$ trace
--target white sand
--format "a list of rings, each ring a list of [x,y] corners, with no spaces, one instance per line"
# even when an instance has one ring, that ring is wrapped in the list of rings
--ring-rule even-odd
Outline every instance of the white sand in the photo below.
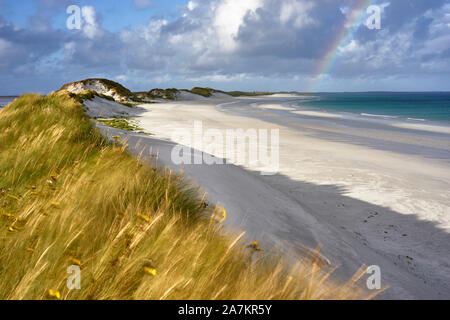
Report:
[[[391,287],[379,297],[386,299],[399,298],[449,299],[450,295],[450,174],[448,162],[384,151],[312,137],[303,132],[255,119],[231,115],[217,110],[216,105],[232,104],[242,100],[229,98],[222,99],[142,105],[147,110],[138,117],[142,127],[154,134],[153,138],[122,132],[129,137],[131,149],[138,153],[144,147],[158,149],[162,162],[177,170],[181,169],[171,163],[170,156],[173,144],[170,140],[173,131],[177,128],[186,128],[192,130],[193,120],[202,120],[204,129],[213,128],[223,130],[235,128],[280,128],[280,175],[263,177],[249,165],[246,169],[232,165],[190,165],[183,168],[186,175],[205,189],[211,201],[220,203],[226,207],[229,215],[229,225],[247,230],[248,238],[261,241],[268,245],[272,243],[291,254],[302,254],[309,248],[323,245],[323,253],[333,265],[341,265],[337,275],[350,276],[363,264],[381,266],[382,284]]]
[[[335,118],[342,118],[342,116],[337,114],[323,112],[315,111],[293,111],[292,113],[300,115],[316,117]]]
[[[276,94],[261,96],[255,96],[258,97],[275,98],[300,98],[300,99],[304,97],[309,97],[307,96],[300,95],[289,93],[276,93]]]
[[[126,117],[136,115],[142,110],[135,107],[131,108],[116,102],[108,100],[96,96],[91,100],[87,100],[83,103],[86,109],[86,113],[90,116],[96,118],[96,117],[101,118],[110,118],[114,116],[124,116]]]
[[[417,130],[434,132],[441,133],[450,134],[450,128],[448,127],[433,125],[420,124],[410,123],[393,123],[392,126],[409,129]]]
[[[264,104],[254,103],[250,105],[255,108],[262,109],[277,110],[292,111],[296,109],[294,108],[283,105],[277,104]]]

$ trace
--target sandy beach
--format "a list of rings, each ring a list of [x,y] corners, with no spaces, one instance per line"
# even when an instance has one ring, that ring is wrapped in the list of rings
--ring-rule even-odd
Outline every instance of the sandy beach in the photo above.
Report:
[[[210,201],[224,206],[228,213],[227,226],[247,231],[248,239],[260,241],[267,247],[283,251],[294,259],[297,254],[304,254],[320,245],[326,262],[339,267],[335,274],[349,277],[363,264],[380,266],[383,286],[390,287],[378,297],[384,299],[444,299],[450,296],[450,177],[448,154],[449,144],[445,136],[434,135],[441,129],[394,124],[380,124],[368,121],[353,123],[354,119],[342,120],[341,116],[307,110],[293,111],[288,104],[296,97],[285,95],[278,97],[238,98],[218,97],[214,98],[141,105],[130,113],[151,136],[110,129],[110,134],[118,133],[129,138],[130,150],[139,153],[144,149],[158,155],[160,163],[178,171],[182,170],[194,184],[202,186]],[[256,167],[250,165],[173,165],[170,154],[177,141],[172,140],[173,131],[181,128],[192,130],[195,121],[202,121],[203,129],[279,129],[280,137],[279,159],[281,164],[276,175],[262,176]],[[99,112],[102,104],[91,104],[91,113]],[[292,117],[280,116],[278,112],[292,113]]]

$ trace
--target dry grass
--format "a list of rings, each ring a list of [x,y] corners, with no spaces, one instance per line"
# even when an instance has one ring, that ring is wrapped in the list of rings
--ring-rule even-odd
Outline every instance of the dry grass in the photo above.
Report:
[[[128,154],[123,146],[106,141],[92,126],[79,103],[64,94],[55,94],[48,96],[24,95],[0,113],[0,299],[246,299],[352,299],[370,297],[355,284],[357,277],[344,283],[337,283],[313,261],[307,260],[292,269],[280,258],[273,257],[249,247],[238,238],[225,234],[213,217],[211,210],[203,208],[197,191],[184,184],[182,178],[140,163]],[[66,287],[67,269],[70,265],[81,265],[81,290],[70,290]]]

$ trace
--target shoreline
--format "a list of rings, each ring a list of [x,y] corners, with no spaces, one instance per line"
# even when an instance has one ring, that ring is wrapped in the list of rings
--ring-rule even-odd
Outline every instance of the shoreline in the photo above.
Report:
[[[442,122],[409,120],[397,118],[364,117],[356,114],[332,112],[309,108],[300,108],[291,102],[280,102],[279,107],[274,107],[273,101],[265,102],[261,100],[256,103],[252,101],[251,108],[236,108],[235,105],[244,106],[247,100],[242,100],[235,102],[222,104],[215,107],[220,111],[227,112],[234,115],[260,119],[264,121],[277,123],[277,124],[291,129],[303,131],[317,138],[358,145],[385,151],[389,151],[445,160],[450,160],[450,146],[447,142],[450,137],[450,126]],[[270,103],[266,109],[265,103]],[[228,104],[232,108],[226,108]]]
[[[289,111],[293,114],[318,118],[339,118],[385,124],[395,127],[406,129],[446,134],[450,135],[450,121],[430,119],[414,118],[396,115],[389,115],[366,113],[364,112],[358,113],[346,111],[328,110],[326,108],[303,106],[298,104],[305,100],[303,98],[293,103],[291,102],[285,103],[278,107],[272,104],[267,107],[264,105],[258,105],[258,103],[253,103],[252,107],[256,108]]]
[[[412,106],[409,113],[405,113],[406,107],[396,109],[384,108],[379,109],[373,106],[368,108],[362,107],[356,107],[350,108],[341,106],[346,104],[346,100],[326,100],[331,96],[339,96],[346,93],[340,92],[338,93],[317,93],[307,97],[300,97],[297,102],[289,106],[300,110],[313,111],[334,114],[368,120],[392,120],[413,123],[419,123],[426,122],[433,125],[439,126],[450,127],[450,116],[447,110],[442,109],[438,112],[439,116],[433,114],[435,106],[433,104],[429,105],[422,104],[416,109]],[[405,94],[409,93],[395,92],[391,92],[392,95]],[[361,105],[364,106],[364,102],[370,103],[370,99],[367,101],[360,100]],[[414,94],[433,94],[425,92],[418,92]],[[388,101],[380,101],[379,104],[388,103]],[[352,94],[367,94],[362,92]],[[444,92],[441,94],[448,94],[448,92]],[[448,108],[449,101],[446,101],[447,105]],[[320,102],[324,103],[322,106]]]

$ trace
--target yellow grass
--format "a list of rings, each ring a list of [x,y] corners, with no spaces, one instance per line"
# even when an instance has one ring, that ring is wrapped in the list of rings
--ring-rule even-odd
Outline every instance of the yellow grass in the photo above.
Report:
[[[263,251],[259,243],[245,244],[240,236],[233,236],[224,232],[220,223],[226,215],[226,210],[218,220],[213,208],[206,208],[200,194],[184,183],[181,177],[140,162],[128,154],[118,141],[108,142],[94,128],[79,103],[63,93],[46,96],[24,95],[0,112],[0,299],[344,299],[369,298],[368,294],[355,283],[359,275],[347,282],[339,282],[312,260],[306,260],[291,268],[283,259]],[[68,266],[81,267],[81,290],[69,290],[66,285]]]

